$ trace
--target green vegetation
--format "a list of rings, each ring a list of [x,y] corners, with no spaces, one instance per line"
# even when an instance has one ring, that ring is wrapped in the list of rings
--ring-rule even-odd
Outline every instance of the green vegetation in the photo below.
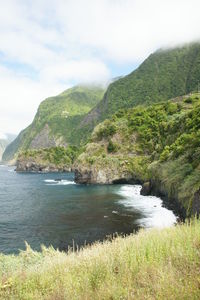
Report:
[[[0,161],[1,163],[2,156],[6,148],[16,137],[14,134],[7,134],[7,138],[5,139],[0,139]]]
[[[77,166],[83,166],[94,172],[98,170],[113,171],[109,175],[112,179],[112,174],[117,174],[123,178],[123,173],[127,177],[142,182],[150,180],[159,181],[158,183],[165,190],[169,197],[177,199],[187,212],[188,215],[195,214],[200,208],[197,208],[194,199],[200,188],[200,94],[192,94],[188,96],[177,98],[173,100],[147,106],[140,106],[127,110],[121,110],[110,119],[105,121],[97,126],[94,131],[91,138],[91,143],[87,144],[85,152],[78,157]]]
[[[0,139],[0,161],[1,161],[3,153],[8,143],[7,140],[3,139]]]
[[[46,148],[56,146],[65,146],[68,144],[76,145],[80,143],[83,131],[80,124],[86,113],[90,111],[102,98],[104,93],[104,88],[93,86],[77,86],[63,92],[60,95],[46,99],[40,105],[36,115],[31,125],[29,126],[19,134],[16,140],[12,143],[7,148],[3,156],[3,161],[8,161],[12,159],[21,151],[34,148]],[[37,141],[37,147],[34,146],[35,141]],[[46,144],[42,141],[46,139]],[[40,136],[42,132],[42,139]],[[77,133],[75,132],[77,127]],[[80,130],[78,130],[80,126]]]
[[[198,86],[198,82],[200,77],[200,43],[195,43],[174,49],[164,50],[159,50],[152,54],[141,64],[139,68],[130,74],[111,83],[108,88],[105,94],[103,88],[78,86],[68,90],[56,97],[52,97],[42,102],[40,106],[33,122],[29,127],[22,131],[16,140],[8,147],[3,156],[3,160],[7,161],[11,159],[21,150],[33,148],[32,144],[47,124],[49,131],[44,132],[51,140],[51,147],[53,139],[54,146],[64,146],[68,144],[76,145],[85,144],[90,136],[93,129],[100,122],[110,117],[120,109],[125,109],[141,105],[148,105],[185,94],[196,91]],[[43,147],[49,147],[48,143]]]
[[[0,299],[18,299],[22,300],[33,299],[75,299],[92,299],[142,299],[200,299],[200,291],[199,287],[200,281],[200,221],[194,220],[190,224],[180,225],[167,229],[160,230],[154,229],[146,231],[142,230],[136,235],[131,235],[125,238],[117,237],[110,241],[105,241],[102,243],[97,243],[89,247],[82,249],[77,253],[72,251],[67,254],[51,248],[46,248],[43,246],[41,252],[35,252],[27,245],[26,251],[21,251],[19,255],[0,255]]]
[[[80,153],[80,149],[79,149],[75,146],[68,146],[67,148],[61,147],[56,147],[40,149],[29,149],[24,151],[19,154],[18,159],[20,161],[24,161],[30,159],[38,163],[43,164],[53,164],[56,166],[61,166],[71,167],[77,157]]]
[[[179,48],[157,51],[149,56],[137,69],[128,75],[110,84],[104,96],[103,100],[99,102],[94,110],[89,114],[91,118],[86,118],[85,123],[89,126],[90,121],[93,128],[95,123],[96,124],[110,117],[120,109],[128,108],[140,105],[148,105],[157,102],[164,101],[167,99],[197,91],[200,74],[200,43],[194,43]]]
[[[75,87],[64,92],[56,97],[49,98],[42,102],[40,106],[33,122],[30,126],[20,133],[18,137],[7,149],[2,159],[6,161],[11,159],[21,150],[32,148],[32,142],[48,123],[50,131],[45,133],[54,139],[55,146],[64,146],[69,143],[75,145],[86,143],[94,127],[100,122],[110,117],[120,109],[124,109],[140,105],[149,105],[156,102],[161,102],[171,98],[186,94],[197,89],[200,76],[200,43],[195,43],[174,49],[164,50],[159,50],[152,54],[141,64],[139,68],[128,75],[117,80],[110,84],[105,94],[103,89],[98,87]]]

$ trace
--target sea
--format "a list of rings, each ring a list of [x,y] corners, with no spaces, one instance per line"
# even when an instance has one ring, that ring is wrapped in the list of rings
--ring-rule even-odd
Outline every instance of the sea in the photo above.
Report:
[[[62,251],[68,251],[71,247],[78,249],[85,245],[111,238],[117,235],[124,235],[135,233],[141,228],[149,229],[155,227],[160,228],[172,226],[176,224],[177,218],[173,212],[163,206],[163,202],[160,198],[152,196],[144,196],[140,195],[141,185],[83,185],[74,183],[74,173],[18,173],[14,171],[14,167],[0,165],[0,252],[6,254],[16,254],[25,249],[25,240],[34,250],[41,251],[41,245],[51,246]]]

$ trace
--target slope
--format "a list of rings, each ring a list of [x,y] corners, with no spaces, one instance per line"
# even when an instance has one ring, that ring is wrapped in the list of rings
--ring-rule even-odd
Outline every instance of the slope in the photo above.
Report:
[[[122,108],[127,108],[142,104],[146,105],[172,98],[178,96],[188,94],[189,92],[197,90],[200,78],[200,43],[193,43],[180,48],[159,50],[152,54],[134,71],[128,75],[110,84],[103,98],[92,111],[87,114],[81,125],[91,130],[94,126],[94,125],[107,118],[117,111]]]
[[[97,243],[87,248],[82,249],[77,252],[72,252],[66,253],[42,246],[42,252],[33,251],[28,244],[26,251],[21,251],[19,255],[0,255],[0,299],[19,299],[24,300],[28,299],[32,300],[37,299],[69,299],[73,300],[82,299],[92,300],[97,299],[111,300],[128,299],[136,299],[140,300],[149,299],[200,299],[199,281],[200,269],[200,253],[199,249],[200,241],[200,221],[198,220],[186,224],[164,229],[142,230],[136,236],[135,234],[125,237],[118,237],[110,241],[104,241],[104,243]]]
[[[16,135],[12,134],[6,134],[6,138],[2,139],[0,139],[0,161],[1,163],[2,156],[6,148],[16,137]]]
[[[91,110],[101,99],[104,93],[104,89],[96,86],[77,86],[63,92],[59,95],[54,97],[48,98],[41,103],[32,124],[22,131],[18,136],[6,149],[3,156],[4,162],[13,159],[21,150],[46,148],[60,146],[65,146],[68,144],[76,144],[78,137],[73,132],[73,131],[83,118],[85,114]]]
[[[145,193],[150,193],[155,194],[167,199],[172,204],[177,203],[180,213],[191,215],[196,213],[200,214],[200,166],[199,162],[200,144],[200,94],[193,94],[193,95],[177,98],[173,100],[151,105],[147,107],[141,106],[119,112],[113,116],[110,120],[106,120],[95,128],[92,135],[91,142],[86,145],[86,150],[78,158],[75,167],[75,181],[81,183],[99,183],[103,184],[120,183],[146,183]]]

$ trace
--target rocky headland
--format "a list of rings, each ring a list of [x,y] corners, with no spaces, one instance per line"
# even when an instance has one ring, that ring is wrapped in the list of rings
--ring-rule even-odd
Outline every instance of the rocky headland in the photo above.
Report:
[[[71,172],[74,160],[78,154],[77,148],[69,146],[67,148],[63,147],[57,147],[29,150],[24,151],[19,154],[16,163],[16,171],[19,172]]]
[[[125,183],[136,184],[138,183],[143,185],[141,192],[144,195],[155,195],[160,197],[165,200],[167,206],[173,208],[182,218],[200,213],[200,193],[199,136],[199,132],[197,128],[199,125],[198,117],[200,112],[200,94],[192,94],[187,96],[174,99],[162,104],[156,104],[146,107],[140,107],[133,109],[125,110],[113,116],[111,120],[107,120],[99,124],[94,130],[90,142],[86,145],[85,150],[77,159],[74,165],[75,179],[76,183],[101,184],[108,184]]]
[[[18,159],[16,162],[16,167],[15,171],[20,172],[34,172],[38,173],[41,172],[45,173],[50,172],[71,172],[71,167],[63,165],[57,165],[52,163],[46,162],[40,162],[31,158],[24,159],[24,158],[22,159]]]

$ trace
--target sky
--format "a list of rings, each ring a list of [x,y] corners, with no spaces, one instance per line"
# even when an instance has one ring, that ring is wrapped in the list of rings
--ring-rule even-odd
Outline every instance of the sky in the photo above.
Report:
[[[0,138],[5,137],[5,133],[18,133],[31,123],[41,101],[50,96],[56,95],[68,88],[79,83],[106,83],[111,78],[127,74],[134,70],[146,57],[159,48],[167,48],[198,40],[200,40],[200,28],[199,23],[200,1],[196,0],[33,0],[0,0]]]

